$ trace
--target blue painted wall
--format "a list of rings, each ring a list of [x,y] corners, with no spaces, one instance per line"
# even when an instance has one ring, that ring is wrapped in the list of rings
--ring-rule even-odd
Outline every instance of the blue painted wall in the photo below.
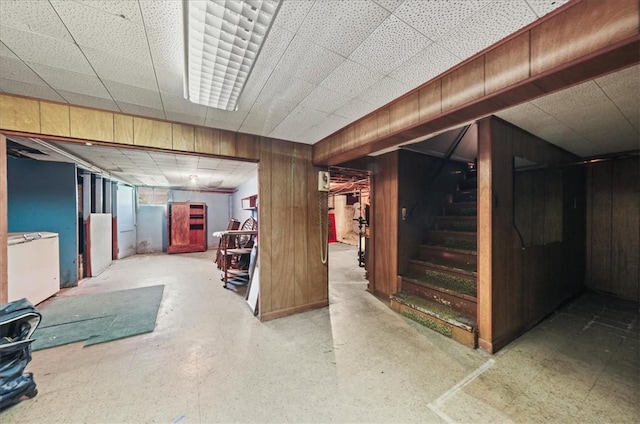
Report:
[[[78,221],[77,214],[77,195],[76,168],[74,164],[18,159],[9,157],[7,166],[8,194],[8,232],[26,232],[45,231],[59,233],[60,269],[60,277],[61,287],[68,287],[77,285],[77,255],[78,251],[77,230]]]

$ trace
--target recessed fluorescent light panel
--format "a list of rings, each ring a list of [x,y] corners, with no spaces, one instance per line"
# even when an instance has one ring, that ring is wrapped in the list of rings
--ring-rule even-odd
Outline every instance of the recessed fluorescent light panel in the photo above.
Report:
[[[183,0],[183,16],[185,55],[184,83],[185,97],[191,102],[225,110],[235,110],[238,99],[248,78],[280,5],[280,0]]]

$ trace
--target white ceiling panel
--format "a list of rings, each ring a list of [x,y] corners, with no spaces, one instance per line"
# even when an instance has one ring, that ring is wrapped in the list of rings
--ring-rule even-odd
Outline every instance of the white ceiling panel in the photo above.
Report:
[[[267,104],[283,100],[289,103],[297,104],[310,94],[316,86],[303,80],[298,79],[290,75],[282,73],[273,73],[270,77],[256,100],[256,103]]]
[[[504,38],[533,21],[537,18],[527,3],[520,1],[511,1],[507,2],[496,2],[487,5],[474,16],[455,28],[454,30],[443,36],[439,43],[459,58],[464,60],[469,57]]]
[[[99,77],[104,80],[108,80],[148,89],[158,90],[154,69],[150,63],[137,62],[126,58],[109,54],[93,49],[84,47],[83,50]]]
[[[48,86],[44,85],[33,84],[1,78],[0,79],[0,87],[4,92],[24,96],[37,98],[64,103],[66,101],[52,89]]]
[[[271,69],[275,68],[294,37],[294,33],[279,27],[274,26],[270,31],[268,36],[263,45],[255,65],[256,68],[266,68]]]
[[[182,79],[182,72],[176,73],[166,69],[162,68],[156,67],[157,82],[160,92],[167,93],[176,96],[184,96],[184,85]]]
[[[267,114],[249,113],[239,129],[240,132],[245,132],[251,134],[268,134],[272,132],[282,120],[285,117],[291,112],[289,111],[273,111]]]
[[[398,66],[389,76],[398,81],[402,81],[408,90],[416,87],[432,79],[459,63],[459,59],[443,47],[437,44],[432,44],[407,61]]]
[[[629,95],[629,93],[640,93],[640,64],[612,74],[604,76],[595,80],[596,83],[603,91],[614,103],[615,105],[628,120],[633,127],[640,132],[640,95]]]
[[[159,119],[166,119],[165,116],[164,110],[147,107],[135,104],[132,104],[121,101],[116,101],[118,106],[123,113],[146,117],[154,118]]]
[[[58,39],[16,29],[6,26],[0,26],[0,37],[5,45],[23,61],[43,64],[48,66],[91,75],[95,73],[78,47],[71,43]]]
[[[344,94],[351,97],[356,97],[368,88],[377,82],[382,79],[383,75],[360,64],[350,60],[346,60],[341,64],[324,80],[319,84],[322,86]]]
[[[286,75],[290,74],[312,84],[318,84],[322,81],[338,66],[345,61],[344,57],[330,50],[316,44],[311,41],[297,37],[290,45],[282,57],[275,70],[276,73]]]
[[[374,110],[376,109],[372,104],[356,99],[352,99],[340,108],[336,110],[333,114],[342,117],[346,118],[352,121],[356,120]]]
[[[111,111],[120,112],[120,110],[114,101],[110,98],[95,97],[81,94],[74,92],[70,92],[62,90],[57,90],[58,94],[63,97],[65,101],[71,104],[99,109],[109,110]]]
[[[183,69],[183,43],[181,37],[182,33],[179,28],[176,33],[169,32],[166,28],[161,28],[149,27],[146,32],[148,37],[149,48],[154,66],[166,69],[176,73],[182,73]]]
[[[363,0],[351,0],[347,2],[337,2],[329,0],[318,0],[314,4],[299,30],[298,35],[335,52],[347,57],[389,16],[389,12],[374,2]],[[348,32],[349,36],[345,36]]]
[[[139,24],[143,22],[140,13],[140,7],[136,1],[124,0],[73,0],[85,6],[94,8],[111,15],[117,17]],[[143,3],[150,1],[146,0]]]
[[[18,59],[14,59],[0,55],[0,68],[2,71],[0,75],[3,79],[13,80],[36,85],[46,85],[46,83],[26,64]]]
[[[312,7],[314,3],[313,1],[284,1],[281,5],[277,15],[277,18],[274,22],[274,27],[279,27],[294,33],[297,32],[300,26]]]
[[[351,100],[351,98],[337,92],[318,86],[300,103],[300,106],[304,108],[316,110],[321,112],[330,113],[341,107],[346,103]]]
[[[376,3],[383,7],[390,12],[394,12],[400,4],[402,4],[404,0],[374,0]]]
[[[19,59],[19,57],[14,54],[3,42],[0,42],[0,57],[5,57],[13,59]]]
[[[369,102],[376,107],[382,106],[399,97],[408,91],[405,85],[399,81],[388,77],[384,77],[374,85],[370,87],[357,97],[358,99]]]
[[[32,32],[63,40],[72,43],[73,39],[51,5],[48,1],[3,0],[0,5],[2,10],[0,14],[0,26],[11,27],[23,30],[23,31]]]
[[[207,111],[207,107],[189,102],[181,96],[177,96],[161,92],[162,103],[165,111],[185,114],[203,118],[206,117]]]
[[[526,0],[526,1],[539,18],[549,13],[557,8],[562,5],[568,2],[570,0]]]
[[[285,135],[292,134],[296,137],[306,138],[304,136],[305,132],[325,119],[328,114],[326,113],[299,106],[279,124],[270,135],[271,137],[285,139]]]
[[[394,12],[395,15],[432,40],[437,41],[445,34],[452,30],[471,17],[490,2],[487,0],[459,0],[451,1],[429,0],[405,0]],[[502,4],[509,3],[505,1],[499,1],[498,3]]]
[[[398,18],[392,15],[381,24],[348,58],[382,74],[387,75],[401,63],[407,60],[433,42]]]
[[[56,0],[50,0],[56,10],[74,38],[78,45],[88,47],[119,56],[145,63],[150,60],[150,54],[144,28],[141,22],[133,22],[125,18],[108,13],[96,8],[83,5],[77,2]],[[112,2],[103,2],[110,4]]]
[[[172,31],[176,29],[181,32],[182,6],[182,1],[146,0],[139,3],[145,25],[157,28],[168,28]]]
[[[163,109],[161,98],[158,91],[142,88],[113,81],[103,80],[104,83],[112,98],[117,102],[124,102],[156,109]]]
[[[95,76],[73,72],[65,70],[53,68],[35,63],[28,64],[48,85],[57,90],[61,90],[95,97],[110,98],[109,94],[100,80]]]

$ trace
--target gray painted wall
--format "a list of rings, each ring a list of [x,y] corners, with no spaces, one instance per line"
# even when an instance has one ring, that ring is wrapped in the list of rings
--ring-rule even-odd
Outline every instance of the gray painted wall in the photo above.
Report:
[[[241,223],[252,216],[252,210],[242,210],[241,199],[258,193],[258,186],[257,175],[239,187],[236,192],[233,193],[232,198],[232,212],[231,217],[236,218]],[[257,212],[253,212],[253,216],[257,221]]]
[[[152,253],[161,252],[166,250],[166,235],[167,231],[166,214],[166,205],[153,205],[139,204],[137,211],[137,221],[136,232],[137,238],[136,253]]]
[[[117,184],[117,215],[118,237],[118,260],[135,254],[137,240],[135,216],[135,191],[133,187],[125,185]]]

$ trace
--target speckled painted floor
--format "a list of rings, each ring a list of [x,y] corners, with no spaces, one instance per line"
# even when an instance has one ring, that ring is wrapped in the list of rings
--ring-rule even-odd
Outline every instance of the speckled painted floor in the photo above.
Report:
[[[330,307],[265,323],[252,317],[242,295],[223,289],[212,258],[215,252],[175,255],[141,255],[116,262],[101,275],[61,294],[65,296],[159,284],[166,285],[155,332],[86,348],[80,343],[35,352],[27,370],[34,373],[40,394],[0,413],[1,423],[86,423],[341,422],[499,423],[503,422],[612,423],[640,422],[639,396],[638,305],[591,293],[566,307],[494,356],[465,348],[394,313],[384,303],[367,293],[363,270],[357,267],[355,247],[341,244],[331,244]]]

